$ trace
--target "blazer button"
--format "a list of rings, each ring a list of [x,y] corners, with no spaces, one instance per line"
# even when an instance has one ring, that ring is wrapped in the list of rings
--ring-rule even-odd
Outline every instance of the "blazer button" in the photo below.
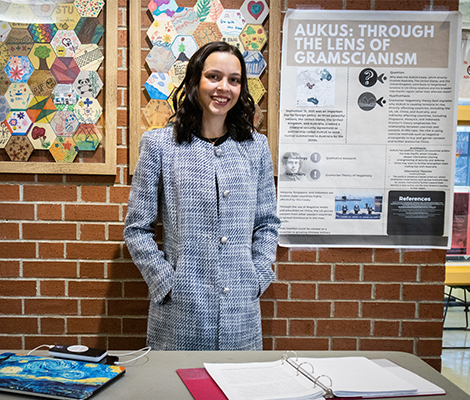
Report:
[[[230,191],[229,190],[225,190],[223,193],[224,198],[225,197],[228,197],[230,195]]]
[[[221,243],[223,244],[227,243],[228,239],[227,237],[222,237],[220,240]]]
[[[222,289],[222,293],[224,294],[228,294],[230,291],[231,290],[227,287],[226,287]]]
[[[217,156],[221,156],[222,154],[222,150],[220,149],[216,149],[215,151],[215,155]]]

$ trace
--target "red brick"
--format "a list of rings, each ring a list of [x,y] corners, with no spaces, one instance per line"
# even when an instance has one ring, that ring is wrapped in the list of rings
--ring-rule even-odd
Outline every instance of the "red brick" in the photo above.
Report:
[[[414,347],[413,339],[391,339],[363,338],[358,340],[360,341],[359,350],[364,351],[398,351],[410,353],[413,353],[413,345]]]
[[[424,250],[420,251],[404,249],[404,262],[407,263],[432,264],[445,264],[446,258],[446,250],[436,250],[438,249],[430,250]]]
[[[274,312],[275,306],[274,308],[275,302],[273,301],[261,300],[260,305],[262,318],[273,318],[274,316]]]
[[[119,206],[115,205],[69,205],[65,204],[65,219],[69,221],[119,221]]]
[[[124,224],[109,224],[108,227],[108,234],[109,240],[114,241],[121,241],[123,240],[123,236]]]
[[[35,175],[31,174],[0,174],[0,181],[9,182],[33,182],[35,178]]]
[[[137,337],[123,336],[122,337],[116,336],[110,336],[108,339],[108,350],[120,350],[125,349],[134,350],[138,350],[146,346],[146,334],[141,337]]]
[[[397,321],[374,321],[373,330],[373,336],[380,337],[395,337],[399,336],[400,323]]]
[[[0,261],[0,277],[6,278],[13,277],[19,277],[20,267],[19,261],[11,261],[7,260],[5,261]]]
[[[441,358],[439,357],[431,358],[421,357],[421,359],[436,370],[436,371],[441,372],[442,365]]]
[[[121,323],[120,319],[116,318],[105,318],[101,317],[97,318],[89,317],[82,317],[78,318],[67,318],[67,333],[70,334],[121,334]]]
[[[422,319],[442,319],[443,317],[443,306],[441,302],[436,302],[438,303],[420,303],[419,306],[419,318]]]
[[[398,300],[400,299],[400,295],[401,289],[400,284],[375,284],[375,299],[380,300]]]
[[[318,285],[318,299],[360,299],[364,300],[367,299],[371,299],[372,291],[372,284],[356,284],[352,285],[348,283],[322,283]]]
[[[314,320],[303,319],[299,320],[295,319],[292,319],[289,324],[289,336],[310,336],[314,337],[315,336],[316,321]]]
[[[34,204],[12,203],[2,203],[0,207],[0,219],[8,221],[15,220],[34,220]]]
[[[147,326],[147,318],[123,318],[123,328],[122,333],[125,334],[129,334],[133,335],[138,334],[144,335],[146,334]],[[263,333],[265,333],[264,331],[263,329]]]
[[[59,174],[55,175],[49,174],[45,175],[39,174],[37,176],[37,181],[40,183],[62,183],[63,181],[63,175]]]
[[[444,283],[440,284],[422,284],[416,285],[404,284],[403,289],[403,298],[405,301],[414,300],[418,301],[429,300],[442,300],[444,295]]]
[[[0,348],[4,350],[16,350],[21,349],[23,345],[22,340],[22,336],[17,336],[10,335],[6,336],[0,336]]]
[[[105,268],[104,262],[87,262],[83,261],[81,262],[80,263],[80,278],[92,278],[101,279],[105,277]]]
[[[364,281],[392,282],[413,282],[417,280],[417,266],[393,265],[365,265],[364,268]]]
[[[434,266],[430,266],[426,265],[421,267],[420,281],[423,282],[444,282],[445,278],[445,265]]]
[[[41,281],[40,284],[40,296],[51,297],[64,296],[65,294],[65,282],[61,280],[53,280],[49,281]]]
[[[417,350],[416,355],[420,357],[433,356],[440,357],[442,350],[442,338],[436,339],[418,339]]]
[[[75,345],[80,342],[78,336],[64,335],[37,335],[33,336],[24,336],[25,346],[25,350],[30,350],[44,344],[59,345],[64,345],[68,346],[71,345]]]
[[[285,262],[289,261],[289,248],[282,247],[278,246],[277,248],[276,259],[279,262]]]
[[[62,261],[52,261],[23,261],[23,276],[31,278],[35,277],[38,278],[70,278],[77,277],[77,269],[76,262]]]
[[[359,302],[348,300],[350,301],[344,302],[338,301],[334,302],[334,317],[337,318],[357,318],[359,315]]]
[[[47,242],[45,243],[38,243],[38,250],[39,258],[52,259],[64,259],[64,253],[65,243],[57,242]]]
[[[23,189],[23,200],[26,201],[38,202],[42,201],[53,202],[72,202],[77,200],[77,186],[59,184],[57,185],[25,185]]]
[[[40,220],[51,220],[55,221],[62,220],[62,205],[58,204],[37,204],[37,219]]]
[[[414,318],[415,314],[415,303],[393,302],[386,301],[388,302],[365,302],[363,305],[363,317],[366,318],[397,319]]]
[[[347,263],[364,263],[372,261],[372,249],[369,249],[331,248],[326,249],[322,247],[319,251],[319,261],[322,262]]]
[[[17,223],[4,223],[0,222],[0,240],[12,240],[19,239],[19,224]]]
[[[436,337],[442,338],[443,325],[442,321],[429,322],[425,321],[402,321],[402,337],[438,338]]]
[[[36,333],[38,328],[38,323],[37,318],[23,317],[4,317],[0,316],[0,332],[3,334],[9,334],[18,333],[25,334]]]
[[[369,320],[365,320],[357,319],[353,320],[339,319],[331,319],[323,320],[321,319],[317,321],[317,336],[322,336],[370,336],[371,332],[371,324]]]
[[[336,351],[356,351],[357,349],[357,344],[358,340],[354,338],[341,338],[335,337],[331,339],[332,346],[331,344],[331,350]]]
[[[65,332],[65,320],[62,318],[41,318],[40,322],[41,326],[41,330],[40,333],[45,335],[56,334],[64,334]]]
[[[129,298],[147,298],[149,293],[148,292],[148,287],[146,283],[142,281],[138,282],[124,282],[124,297]]]
[[[11,315],[16,314],[21,314],[22,312],[22,304],[21,299],[17,299],[1,298],[0,301],[0,314],[7,314]],[[0,293],[2,296],[3,294],[4,293]]]
[[[78,310],[78,305],[77,300],[72,300],[63,298],[51,299],[43,299],[37,298],[35,299],[25,299],[25,315],[76,315]]]
[[[20,192],[19,185],[0,184],[0,201],[19,201],[20,197]]]
[[[81,197],[82,201],[87,202],[106,202],[107,192],[107,188],[104,186],[82,186],[81,189]]]
[[[129,316],[148,315],[149,301],[147,300],[131,300],[127,299],[125,300],[108,300],[108,315],[111,316],[125,315]]]
[[[36,281],[30,280],[0,280],[0,296],[25,297],[32,296],[36,296]]]
[[[395,264],[399,262],[401,253],[400,249],[375,249],[374,254],[374,262],[379,263],[393,263]]]
[[[273,282],[267,289],[263,294],[262,297],[264,299],[287,299],[288,295],[288,284],[284,283]]]
[[[297,281],[331,281],[331,265],[324,265],[290,264],[278,264],[278,280]]]
[[[97,300],[91,299],[81,299],[80,302],[81,315],[94,316],[105,315],[106,313],[106,300],[104,299]]]
[[[275,339],[275,350],[290,350],[294,351],[301,350],[328,350],[328,344],[329,340],[326,338],[298,338],[283,337]]]
[[[82,223],[80,226],[80,241],[105,241],[105,226],[102,224],[93,224]],[[114,240],[113,238],[109,240]]]
[[[121,243],[79,243],[67,243],[67,248],[66,250],[68,259],[85,259],[106,260],[110,260],[120,258],[121,248]]]
[[[329,317],[330,315],[331,304],[329,302],[307,301],[278,301],[277,308],[277,317],[282,318],[314,318]]]
[[[336,265],[334,271],[334,280],[337,282],[355,282],[359,281],[360,275],[360,267],[357,265]]]
[[[42,240],[75,240],[77,236],[77,229],[76,224],[70,223],[23,223],[23,239]]]
[[[74,297],[102,297],[107,298],[118,297],[122,297],[122,285],[120,282],[100,281],[80,280],[82,281],[69,281],[68,286],[68,292],[69,296]]]
[[[291,261],[296,262],[317,262],[317,248],[309,248],[303,249],[291,248],[290,253]]]
[[[291,297],[292,299],[296,299],[313,300],[316,298],[316,287],[314,283],[307,283],[303,284],[299,283],[293,283],[289,286],[291,286]]]

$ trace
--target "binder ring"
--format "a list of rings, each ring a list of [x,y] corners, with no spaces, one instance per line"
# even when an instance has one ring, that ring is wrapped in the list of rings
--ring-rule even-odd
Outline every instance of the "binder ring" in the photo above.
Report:
[[[289,353],[293,353],[295,356],[295,360],[298,361],[298,356],[296,352],[294,351],[286,351],[282,356],[282,363],[280,364],[285,364],[283,363],[289,359]]]
[[[319,376],[315,378],[315,387],[318,383],[320,387],[320,381],[319,383],[320,378],[328,378],[329,382],[329,384],[323,384],[324,387],[331,387],[332,385],[332,379],[327,375],[319,375]]]
[[[300,363],[296,369],[297,369],[297,375],[299,375],[301,366],[305,364],[310,365],[311,369],[311,374],[315,373],[314,372],[314,368],[312,364],[308,362],[304,362]],[[331,379],[330,380],[331,382]]]

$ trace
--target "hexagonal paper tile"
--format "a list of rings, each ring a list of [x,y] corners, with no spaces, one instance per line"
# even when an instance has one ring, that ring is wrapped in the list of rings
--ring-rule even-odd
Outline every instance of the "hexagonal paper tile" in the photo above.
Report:
[[[166,100],[159,100],[151,99],[143,110],[143,114],[147,122],[150,129],[162,128],[166,126],[169,118],[173,113],[173,112],[169,104]]]
[[[244,28],[246,22],[239,10],[233,9],[224,9],[223,11],[217,20],[217,24],[219,29],[223,36],[238,36]]]
[[[152,73],[145,83],[145,87],[151,99],[166,100],[174,88],[171,77],[166,73]]]
[[[247,72],[247,76],[250,77],[259,78],[262,73],[266,67],[266,62],[261,52],[257,51],[248,51],[243,53],[243,55],[245,62]]]
[[[199,47],[201,47],[206,44],[211,42],[218,41],[223,37],[217,25],[217,23],[213,22],[201,22],[193,34],[195,40]]]
[[[224,8],[219,0],[197,0],[196,5],[195,3],[194,9],[198,16],[201,22],[216,22],[222,12]]]
[[[27,113],[30,118],[32,122],[43,123],[50,123],[54,115],[57,110],[51,98],[42,96],[35,96],[31,101],[28,106]]]
[[[77,36],[82,44],[97,44],[100,40],[104,33],[104,28],[101,24],[97,18],[89,18],[81,17],[74,30]]]
[[[51,23],[52,24],[31,24],[28,26],[28,30],[33,40],[37,43],[50,43],[58,30],[55,24]]]
[[[221,41],[223,41],[233,46],[237,47],[237,48],[243,55],[244,49],[242,42],[240,40],[239,36],[223,36],[221,39]]]
[[[53,130],[49,123],[34,123],[28,133],[27,136],[35,149],[40,150],[48,150],[56,139],[56,135]]]
[[[249,91],[254,100],[256,104],[258,104],[264,95],[266,91],[260,79],[258,78],[249,78],[247,79],[248,87]]]
[[[199,48],[193,36],[189,35],[178,35],[175,39],[171,46],[171,50],[177,61],[188,61],[191,57]]]
[[[72,137],[57,137],[53,143],[49,150],[56,162],[71,163],[74,161],[79,151],[78,147]]]
[[[165,47],[154,46],[149,53],[146,58],[146,62],[152,72],[160,72],[164,73],[169,72],[176,59],[170,49]]]
[[[31,37],[29,32],[27,28],[13,28],[4,43],[6,44],[11,56],[13,55],[20,56],[27,56],[31,50],[34,45],[34,41]]]
[[[2,42],[0,42],[0,66],[1,70],[3,70],[11,55],[6,44]]]
[[[80,69],[75,61],[73,57],[59,57],[55,59],[55,60],[51,68],[51,71],[58,83],[63,84],[73,84],[80,71]]]
[[[80,98],[75,106],[73,111],[77,119],[80,124],[95,124],[101,115],[102,113],[102,108],[100,104],[96,99],[92,98]]]
[[[73,57],[76,52],[81,44],[76,34],[73,30],[58,30],[50,43],[56,53],[58,57]]]
[[[61,136],[72,137],[79,125],[79,123],[73,111],[57,111],[54,116],[50,124],[57,136]]]
[[[258,104],[255,104],[254,124],[254,127],[257,128],[259,127],[264,118],[263,112]]]
[[[48,43],[35,43],[31,50],[31,51],[28,55],[28,57],[31,62],[33,66],[36,70],[50,70],[53,63],[57,56],[51,45]]]
[[[4,120],[3,122],[0,122],[0,149],[4,149],[7,143],[11,137],[12,136]]]
[[[96,71],[81,71],[78,75],[74,82],[74,87],[79,97],[91,97],[96,98],[103,86],[103,83]]]
[[[240,11],[243,15],[247,23],[252,24],[262,24],[266,18],[269,13],[269,9],[267,4],[265,0],[255,0],[257,1],[249,0],[245,0],[243,4],[240,8]]]
[[[5,41],[8,35],[12,28],[11,28],[10,24],[6,21],[0,21],[0,40],[1,42]]]
[[[155,0],[151,0],[148,4],[148,8],[152,15],[154,19],[161,19],[159,20],[167,19],[171,19],[174,14],[178,8],[175,0],[169,0],[163,1]]]
[[[193,8],[187,8],[179,7],[171,19],[173,26],[176,31],[177,35],[192,35],[200,22],[199,18]]]
[[[80,46],[74,56],[74,59],[81,71],[82,70],[95,71],[98,69],[104,58],[103,54],[96,44],[85,44]]]
[[[250,50],[261,51],[267,41],[267,37],[264,29],[262,25],[247,24],[240,35],[240,38],[243,44],[244,48],[248,51]]]
[[[171,68],[169,72],[169,75],[171,78],[174,86],[177,87],[181,84],[184,79],[188,62],[176,61]]]
[[[81,17],[78,11],[73,3],[58,3],[51,17],[53,22],[56,24],[59,29],[64,30],[73,30],[77,24]]]
[[[32,74],[34,69],[28,57],[26,56],[11,56],[6,65],[4,70],[11,82],[19,82],[26,83]]]
[[[32,123],[30,118],[26,112],[26,110],[18,110],[16,111],[11,111],[8,115],[5,121],[12,135],[17,136],[25,136]]]
[[[16,2],[11,2],[10,6],[5,14],[5,19],[9,21],[13,21],[17,23],[28,23],[33,20],[34,16],[33,12],[28,4]]]
[[[40,23],[53,23],[52,19],[52,15],[58,2],[53,2],[49,3],[41,2],[43,4],[31,4],[29,5],[34,15],[33,21]]]
[[[11,110],[11,108],[5,97],[3,96],[4,95],[0,96],[0,121],[4,121],[7,117]]]
[[[21,109],[25,110],[33,97],[33,94],[27,83],[12,83],[9,87],[5,94],[5,98],[6,98],[12,110],[21,110]]]
[[[78,101],[79,97],[73,85],[74,84],[58,84],[54,89],[52,93],[51,97],[57,109],[60,111],[64,110],[70,106],[70,111],[72,111]]]
[[[147,35],[151,42],[153,46],[165,47],[169,47],[177,35],[177,33],[172,24],[170,20],[154,20],[150,27],[147,31]]]
[[[32,92],[36,96],[42,96],[49,97],[52,93],[57,84],[56,80],[52,73],[48,70],[35,70],[29,79],[28,84]]]
[[[102,139],[102,136],[97,127],[93,124],[80,124],[76,132],[73,136],[74,140],[81,151],[95,151],[99,145]]]
[[[105,3],[104,0],[75,0],[74,3],[81,17],[97,17],[103,8]]]
[[[11,137],[5,147],[6,152],[12,161],[16,161],[23,162],[27,161],[31,155],[34,149],[33,145],[32,145],[27,136],[11,136]]]

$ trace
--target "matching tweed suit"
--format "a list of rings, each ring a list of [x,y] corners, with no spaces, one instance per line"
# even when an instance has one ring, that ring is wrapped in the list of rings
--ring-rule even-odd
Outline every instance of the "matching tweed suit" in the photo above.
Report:
[[[191,143],[176,144],[173,135],[173,128],[146,131],[141,140],[139,161],[132,182],[124,233],[126,244],[149,289],[151,299],[148,320],[147,342],[154,350],[262,350],[262,342],[259,298],[274,278],[272,267],[275,257],[280,221],[277,216],[271,157],[266,137],[258,133],[253,133],[254,141],[237,142],[229,138],[217,147],[195,136]],[[154,230],[160,212],[166,236],[160,250],[154,240]]]

